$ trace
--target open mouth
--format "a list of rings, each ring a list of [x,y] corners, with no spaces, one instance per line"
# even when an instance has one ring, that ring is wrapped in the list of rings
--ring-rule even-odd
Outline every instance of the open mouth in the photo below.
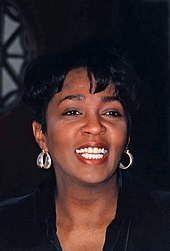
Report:
[[[86,159],[102,159],[108,152],[108,150],[104,148],[92,147],[87,147],[78,149],[75,150],[77,154],[78,154],[82,157]]]

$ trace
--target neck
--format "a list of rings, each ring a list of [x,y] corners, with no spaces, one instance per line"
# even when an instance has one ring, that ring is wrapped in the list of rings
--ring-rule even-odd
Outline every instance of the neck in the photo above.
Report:
[[[107,181],[100,184],[93,185],[81,184],[81,185],[73,181],[73,185],[68,182],[57,182],[56,212],[57,216],[57,225],[67,228],[81,228],[90,227],[94,228],[99,227],[106,227],[111,221],[115,217],[117,205],[118,191],[117,179],[116,174]]]

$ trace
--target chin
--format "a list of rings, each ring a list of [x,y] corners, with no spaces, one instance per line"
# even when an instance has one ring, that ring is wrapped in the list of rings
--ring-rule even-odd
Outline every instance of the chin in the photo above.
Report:
[[[108,175],[93,175],[89,176],[89,174],[87,177],[83,176],[82,180],[81,178],[82,183],[87,185],[94,186],[103,184],[110,183],[110,180],[115,178],[114,177],[115,172],[112,173]]]

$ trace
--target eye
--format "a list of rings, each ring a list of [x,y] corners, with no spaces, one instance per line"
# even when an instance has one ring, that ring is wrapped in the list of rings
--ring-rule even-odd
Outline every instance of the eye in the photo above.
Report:
[[[110,117],[120,117],[121,115],[121,113],[119,111],[115,110],[111,110],[104,113],[104,115],[106,115]]]
[[[77,110],[76,109],[72,109],[70,110],[69,110],[65,112],[62,113],[63,116],[77,116],[82,114]]]

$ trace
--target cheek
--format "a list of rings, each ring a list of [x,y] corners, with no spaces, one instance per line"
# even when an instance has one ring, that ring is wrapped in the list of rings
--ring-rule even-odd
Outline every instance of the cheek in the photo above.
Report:
[[[58,123],[54,122],[56,123],[49,123],[47,129],[47,142],[49,150],[50,153],[50,151],[56,153],[54,152],[58,152],[58,153],[65,150],[65,149],[69,147],[75,138],[74,132],[75,131],[70,129],[70,126],[63,125],[62,123]]]
[[[114,148],[119,148],[124,149],[127,141],[127,125],[125,124],[123,125],[119,127],[119,126],[111,130],[109,134],[110,136],[111,141]]]
[[[62,127],[58,125],[53,121],[49,121],[47,124],[47,143],[49,150],[49,152],[52,152],[53,148],[58,145],[62,138],[63,138],[64,138],[64,134],[63,137],[61,137],[61,132],[62,134],[61,129]]]
[[[69,140],[63,135],[58,133],[58,131],[54,131],[54,134],[51,130],[50,132],[47,140],[49,155],[50,153],[53,163],[53,165],[56,166],[62,163],[64,158],[67,154],[66,152],[68,147],[66,143]]]

